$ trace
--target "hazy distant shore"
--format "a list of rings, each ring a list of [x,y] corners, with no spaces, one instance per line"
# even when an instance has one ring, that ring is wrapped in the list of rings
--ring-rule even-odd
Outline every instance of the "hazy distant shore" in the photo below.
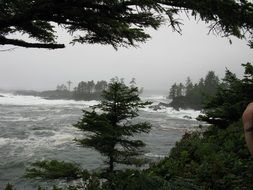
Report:
[[[101,93],[91,93],[83,94],[83,96],[81,97],[77,97],[75,96],[73,91],[63,90],[64,91],[54,90],[41,91],[27,90],[16,90],[18,91],[13,91],[13,94],[18,95],[31,96],[35,96],[40,97],[45,99],[54,100],[74,100],[78,101],[87,100],[85,101],[94,100],[100,100],[101,98]]]

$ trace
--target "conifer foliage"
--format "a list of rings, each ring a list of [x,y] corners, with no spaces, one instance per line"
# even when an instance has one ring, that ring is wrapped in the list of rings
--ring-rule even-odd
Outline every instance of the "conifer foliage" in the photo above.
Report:
[[[145,133],[149,132],[151,125],[147,123],[134,123],[130,120],[138,116],[138,110],[151,103],[147,102],[142,102],[139,97],[139,92],[137,87],[133,86],[129,87],[122,82],[116,80],[109,84],[107,89],[102,94],[103,99],[100,104],[94,107],[92,111],[88,111],[84,110],[84,115],[74,126],[86,133],[85,138],[76,140],[77,142],[86,147],[93,148],[107,158],[106,163],[108,166],[106,172],[112,174],[115,170],[115,164],[140,165],[143,160],[139,157],[142,152],[141,148],[145,145],[142,141],[134,139],[132,135],[143,132]]]
[[[240,119],[248,103],[252,102],[253,96],[253,66],[251,63],[241,64],[244,68],[244,77],[240,80],[235,74],[228,70],[226,70],[225,76],[222,81],[222,82],[218,87],[216,92],[213,97],[212,97],[205,103],[204,108],[204,115],[200,115],[198,118],[199,120],[204,121],[217,126],[220,128],[225,128],[232,124]]]
[[[178,84],[174,83],[170,89],[168,98],[173,100],[172,101],[169,105],[176,109],[182,108],[187,109],[189,108],[194,109],[200,110],[198,109],[203,109],[203,105],[210,97],[214,96],[220,83],[219,80],[218,76],[216,76],[214,71],[209,71],[205,77],[206,78],[201,78],[198,83],[193,84],[189,76],[187,79],[185,85],[181,83]]]
[[[232,35],[241,38],[247,38],[252,48],[253,6],[252,2],[244,0],[202,0],[200,1],[192,0],[96,0],[7,0],[0,0],[0,45],[11,45],[32,48],[46,48],[51,49],[64,48],[66,45],[57,43],[57,31],[55,26],[59,25],[65,31],[71,35],[71,43],[83,43],[111,45],[115,48],[122,46],[134,46],[140,42],[144,42],[151,36],[143,29],[148,28],[156,29],[162,24],[168,21],[170,26],[176,31],[181,32],[180,24],[180,13],[184,12],[195,17],[196,20],[200,19],[209,24],[211,31],[218,35],[227,37]],[[17,35],[15,38],[11,35],[14,34],[26,34],[29,38]],[[31,38],[35,42],[30,42]]]

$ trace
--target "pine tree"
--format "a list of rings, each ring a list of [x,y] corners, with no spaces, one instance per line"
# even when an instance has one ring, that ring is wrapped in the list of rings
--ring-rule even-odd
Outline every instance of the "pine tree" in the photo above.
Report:
[[[209,71],[206,76],[204,82],[205,87],[204,88],[204,93],[210,96],[213,96],[216,92],[217,88],[219,84],[219,80],[218,76],[216,76],[214,71]]]
[[[177,89],[177,85],[175,82],[171,87],[170,89],[168,98],[170,99],[174,99],[177,95],[176,94]]]
[[[225,76],[222,80],[217,89],[213,97],[206,101],[204,107],[204,115],[200,115],[198,119],[215,125],[221,128],[226,128],[230,124],[240,119],[244,110],[249,102],[251,102],[253,97],[253,65],[249,63],[241,65],[245,68],[244,77],[245,78],[241,79],[237,78],[235,74],[228,70],[226,70]]]
[[[179,97],[184,95],[184,90],[185,88],[183,84],[181,83],[180,82],[176,89],[176,96]]]
[[[206,100],[210,97],[216,93],[218,85],[219,85],[219,78],[215,74],[213,71],[209,71],[205,78],[206,79],[201,78],[198,83],[193,84],[189,76],[186,80],[185,86],[181,83],[180,82],[178,86],[176,83],[171,87],[169,94],[169,98],[173,99],[172,100],[171,104],[169,105],[176,109],[183,108],[199,109],[197,110],[203,109],[203,105]]]
[[[8,183],[5,188],[4,190],[15,190],[13,186],[12,185]]]
[[[106,89],[107,85],[107,82],[102,80],[103,81],[97,81],[97,83],[95,85],[95,92],[99,92],[99,93]]]
[[[138,110],[151,103],[147,102],[142,102],[139,97],[139,92],[137,87],[129,87],[118,80],[112,80],[113,82],[109,83],[108,87],[102,94],[103,99],[100,104],[94,107],[92,111],[83,110],[84,114],[81,120],[77,122],[74,126],[86,133],[85,138],[76,140],[77,142],[86,147],[93,148],[107,158],[106,163],[108,167],[106,171],[108,173],[113,173],[115,170],[115,164],[140,165],[143,160],[139,157],[142,153],[141,148],[145,146],[144,142],[132,138],[134,134],[145,132],[145,133],[149,132],[151,125],[147,123],[140,123],[134,124],[130,120],[138,116]],[[103,110],[101,114],[97,113],[97,109]]]
[[[191,77],[187,77],[185,87],[185,94],[186,96],[190,96],[192,92],[193,88],[193,84],[190,78]]]
[[[253,22],[252,23],[253,7],[252,2],[243,0],[215,0],[200,0],[202,1],[190,0],[185,1],[179,0],[143,0],[139,1],[129,0],[125,1],[121,0],[94,0],[90,1],[86,0],[21,0],[0,0],[0,45],[12,45],[30,48],[47,48],[51,49],[64,48],[66,45],[57,43],[57,34],[56,25],[60,25],[62,29],[71,35],[71,43],[109,44],[116,48],[120,46],[136,46],[136,42],[145,42],[150,36],[145,29],[151,27],[156,29],[167,20],[174,31],[181,32],[180,23],[178,17],[182,11],[192,15],[197,19],[201,19],[205,22],[210,24],[210,31],[222,36],[228,36],[233,35],[239,38],[247,38],[253,48],[252,38]],[[13,33],[26,34],[29,38],[34,40],[35,42],[26,41],[26,38],[21,35],[12,36]]]

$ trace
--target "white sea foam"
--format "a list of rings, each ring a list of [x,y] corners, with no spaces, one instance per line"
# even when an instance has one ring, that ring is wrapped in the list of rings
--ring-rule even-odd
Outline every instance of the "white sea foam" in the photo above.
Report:
[[[7,138],[1,138],[0,136],[0,147],[8,143],[7,140]]]
[[[166,111],[166,109],[164,108],[155,110],[155,109],[147,107],[143,108],[141,110],[146,112],[155,113],[165,113]]]
[[[160,125],[160,127],[166,129],[176,130],[179,131],[177,130],[184,131],[189,129],[189,127],[186,127],[182,128],[181,126],[181,128],[173,126],[165,125]]]
[[[4,121],[19,122],[34,121],[40,121],[46,118],[44,117],[32,118],[28,117],[16,116],[0,116],[0,121]]]
[[[150,95],[146,96],[142,96],[141,99],[144,100],[148,100],[153,102],[152,104],[153,108],[152,108],[150,107],[146,107],[141,110],[152,113],[167,113],[170,117],[175,118],[191,120],[195,120],[201,113],[201,111],[200,110],[186,109],[182,109],[176,110],[171,107],[166,107],[162,105],[158,105],[161,103],[168,104],[172,101],[170,99],[166,99],[168,98],[164,95]],[[153,109],[156,107],[161,109]]]
[[[160,106],[161,109],[154,110],[153,108],[146,107],[141,110],[152,113],[165,113],[172,118],[177,118],[181,119],[194,120],[201,114],[201,111],[199,110],[186,109],[182,109],[176,110],[171,107],[168,107]]]
[[[168,108],[166,108],[166,112],[172,117],[174,117],[184,119],[193,119],[195,120],[201,113],[201,111],[200,110],[184,109],[179,109],[178,111],[170,107]]]
[[[147,96],[144,95],[139,96],[142,98],[140,99],[147,100],[166,100],[166,96],[162,95],[145,95]]]
[[[73,139],[79,135],[75,134],[75,132],[76,132],[74,128],[71,134],[70,132],[69,134],[68,130],[57,131],[47,130],[41,130],[38,132],[48,132],[53,134],[49,135],[40,136],[37,131],[30,133],[29,137],[28,138],[20,139],[18,138],[0,137],[0,148],[6,146],[10,147],[9,148],[9,153],[7,153],[11,156],[19,155],[27,157],[33,156],[39,150],[52,150],[56,149],[58,150],[62,148],[64,149],[64,146],[60,146],[69,143],[73,143]],[[19,151],[22,150],[22,152]]]
[[[90,101],[84,101],[66,100],[52,100],[41,98],[42,97],[31,96],[15,95],[7,93],[0,93],[3,97],[0,97],[0,105],[18,105],[22,106],[37,105],[46,105],[51,106],[49,105],[55,106],[59,105],[60,106],[68,105],[79,106],[84,106],[88,107],[89,106],[93,106],[99,103],[99,102],[94,100]]]
[[[92,100],[90,101],[86,101],[64,100],[51,100],[45,99],[40,97],[32,96],[14,95],[9,93],[0,93],[3,97],[0,97],[0,105],[8,105],[29,106],[67,106],[76,107],[81,109],[86,107],[93,106],[99,103],[99,101]],[[168,107],[160,106],[161,109],[155,110],[151,108],[147,107],[142,109],[143,111],[150,112],[154,112],[167,113],[170,117],[174,118],[187,119],[196,119],[197,116],[201,113],[200,111],[192,110],[191,109],[185,110],[181,109],[177,111],[170,107]],[[160,102],[165,103],[169,103],[169,99],[168,101],[165,96],[161,95],[151,95],[149,96],[145,96],[141,98],[144,100],[153,100],[155,101],[153,105],[158,105]],[[25,120],[29,118],[23,118]]]
[[[195,126],[196,128],[196,124],[191,124],[193,125],[190,125],[186,127],[179,126],[181,127],[176,126],[164,125],[160,125],[161,129],[162,130],[169,131],[167,130],[179,131],[184,133],[187,132],[194,131],[196,130]]]
[[[147,153],[144,155],[148,157],[159,158],[164,158],[166,156],[164,155],[160,155],[151,153]]]

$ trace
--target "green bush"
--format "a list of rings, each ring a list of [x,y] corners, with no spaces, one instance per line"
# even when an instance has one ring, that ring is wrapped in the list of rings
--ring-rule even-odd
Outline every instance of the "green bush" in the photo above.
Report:
[[[238,122],[231,125],[226,129],[220,129],[210,125],[205,132],[201,132],[197,131],[190,134],[186,134],[176,145],[171,151],[169,156],[151,168],[149,172],[155,175],[165,178],[168,176],[171,178],[176,177],[180,177],[184,179],[191,179],[194,184],[199,186],[204,189],[253,189],[252,179],[253,177],[253,162],[245,143],[243,129],[241,122]]]
[[[28,178],[33,178],[52,179],[56,179],[63,178],[68,180],[73,179],[77,179],[82,177],[80,177],[84,172],[81,171],[81,170],[78,166],[72,163],[68,163],[63,161],[51,160],[45,160],[43,161],[39,161],[32,164],[32,167],[27,169],[26,172],[25,177]]]
[[[15,190],[13,186],[14,185],[12,185],[8,183],[5,188],[4,190]]]

